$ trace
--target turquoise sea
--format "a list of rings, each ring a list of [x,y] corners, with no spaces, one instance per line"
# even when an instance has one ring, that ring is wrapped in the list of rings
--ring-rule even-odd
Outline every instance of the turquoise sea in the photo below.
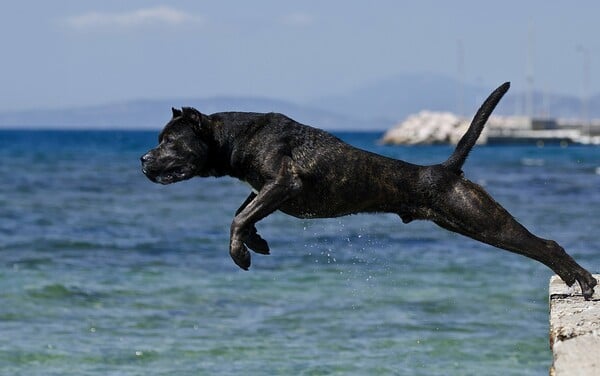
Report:
[[[547,285],[552,272],[539,263],[445,231],[426,221],[404,225],[396,215],[359,215],[327,220],[299,220],[277,212],[258,224],[258,230],[271,245],[271,256],[253,255],[253,266],[247,273],[237,268],[229,258],[227,247],[232,215],[250,191],[246,185],[230,178],[192,180],[168,186],[153,185],[140,171],[138,156],[155,145],[158,131],[0,131],[0,375],[546,375],[552,360],[548,342],[548,308]],[[556,240],[588,270],[600,272],[600,148],[580,147],[477,146],[465,166],[466,177],[482,185],[535,234]],[[394,147],[377,145],[378,133],[337,133],[342,138],[359,147],[415,163],[432,164],[445,160],[452,147]]]

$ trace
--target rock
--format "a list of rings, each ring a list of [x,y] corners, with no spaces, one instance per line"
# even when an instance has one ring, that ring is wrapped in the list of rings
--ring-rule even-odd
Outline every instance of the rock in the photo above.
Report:
[[[600,375],[600,306],[599,291],[595,292],[594,299],[585,301],[577,284],[570,288],[557,276],[552,276],[550,283],[550,346],[553,352],[554,359],[550,374],[555,376],[590,375]],[[600,275],[595,274],[595,278],[600,281]]]
[[[385,133],[381,142],[388,144],[403,144],[407,145],[426,144],[438,144],[457,143],[467,129],[469,124],[465,119],[448,112],[440,112],[422,111],[417,114],[409,116],[408,118]]]
[[[400,144],[405,145],[428,144],[456,144],[468,129],[471,120],[448,112],[421,111],[417,114],[410,116],[386,132],[381,141],[385,144]],[[491,115],[476,143],[485,144],[488,139],[488,134],[508,136],[519,136],[519,132],[531,130],[548,130],[542,127],[551,125],[555,128],[556,122],[546,119],[535,119],[522,116],[503,116]]]

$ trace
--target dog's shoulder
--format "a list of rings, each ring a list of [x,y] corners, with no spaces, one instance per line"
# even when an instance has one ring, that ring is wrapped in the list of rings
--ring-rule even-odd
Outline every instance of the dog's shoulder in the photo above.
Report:
[[[265,116],[265,113],[247,112],[239,112],[229,111],[227,112],[219,112],[209,115],[210,120],[214,123],[218,123],[227,126],[242,126],[254,123]]]
[[[307,154],[320,153],[326,149],[330,152],[338,151],[342,153],[348,152],[349,146],[336,136],[324,130],[303,124],[281,113],[273,112],[266,113],[248,112],[222,112],[209,115],[213,122],[221,124],[215,128],[220,128],[221,137],[231,139],[237,150],[251,151],[255,153],[285,149],[288,153],[293,149]]]
[[[292,137],[302,137],[303,134],[317,134],[322,135],[328,133],[324,131],[301,123],[284,114],[275,112],[262,113],[254,112],[219,112],[209,116],[212,122],[220,125],[229,131],[240,136],[257,135],[261,137],[269,136]]]

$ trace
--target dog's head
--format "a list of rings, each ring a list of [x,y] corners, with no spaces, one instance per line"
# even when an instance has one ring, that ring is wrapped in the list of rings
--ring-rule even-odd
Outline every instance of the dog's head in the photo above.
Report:
[[[208,157],[208,145],[202,138],[202,123],[209,119],[193,108],[185,107],[181,111],[173,108],[173,117],[166,125],[160,134],[158,139],[159,145],[145,154],[141,158],[143,173],[153,182],[164,184],[168,184],[188,179],[198,175],[205,175],[204,171]]]

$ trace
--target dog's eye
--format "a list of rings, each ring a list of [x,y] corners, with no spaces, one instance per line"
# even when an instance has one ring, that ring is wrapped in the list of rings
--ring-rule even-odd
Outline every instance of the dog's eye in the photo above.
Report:
[[[172,137],[170,137],[169,133],[165,132],[161,132],[159,135],[158,142],[160,143],[164,142],[168,143],[172,141]]]

